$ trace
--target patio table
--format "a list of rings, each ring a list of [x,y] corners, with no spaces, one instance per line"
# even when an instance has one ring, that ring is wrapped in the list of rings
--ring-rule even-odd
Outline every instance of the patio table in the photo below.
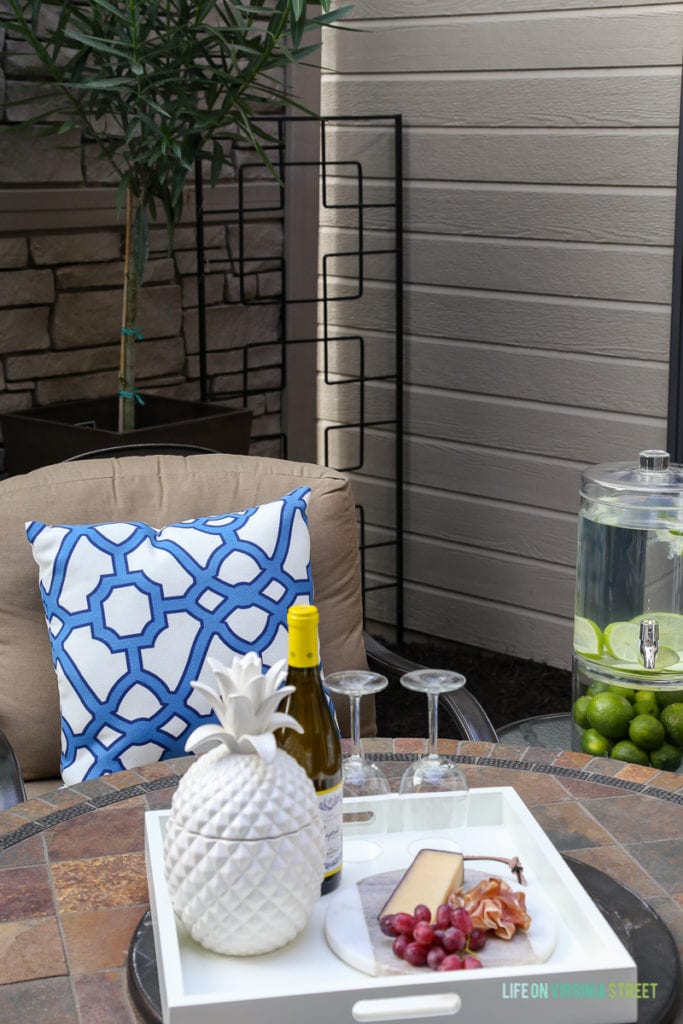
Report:
[[[58,790],[0,813],[0,1021],[12,1024],[131,1024],[147,1019],[136,1007],[129,988],[127,964],[130,942],[148,906],[143,828],[145,810],[168,808],[177,781],[191,761],[190,757],[151,765]],[[613,876],[646,900],[667,926],[681,955],[683,940],[683,776],[566,751],[444,740],[438,745],[446,753],[456,753],[471,786],[513,786],[558,849],[572,859]],[[365,750],[382,763],[395,789],[407,764],[425,748],[424,739],[365,739]],[[683,1013],[645,999],[639,1004],[642,1021],[659,1020],[683,1021]]]

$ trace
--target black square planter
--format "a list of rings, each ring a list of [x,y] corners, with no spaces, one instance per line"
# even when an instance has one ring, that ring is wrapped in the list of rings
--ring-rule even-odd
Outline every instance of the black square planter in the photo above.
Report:
[[[143,393],[144,404],[136,403],[136,429],[123,433],[118,432],[118,397],[114,395],[96,399],[67,402],[1,415],[6,472],[11,476],[91,451],[126,444],[173,443],[195,444],[228,453],[247,454],[249,449],[251,426],[251,411],[247,409],[232,409],[218,405]]]

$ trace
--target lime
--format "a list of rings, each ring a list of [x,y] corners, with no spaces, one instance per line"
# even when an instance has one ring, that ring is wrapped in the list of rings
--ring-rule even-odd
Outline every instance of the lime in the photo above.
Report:
[[[653,709],[649,712],[642,711],[641,713],[659,714],[659,708],[655,691],[646,689],[639,689],[635,691],[635,699],[634,703],[644,708],[646,706]]]
[[[616,693],[626,698],[632,703],[635,699],[636,693],[635,689],[618,684],[608,685],[608,692]]]
[[[593,728],[583,730],[580,743],[582,751],[593,756],[609,756],[611,745],[610,741]]]
[[[617,670],[633,672],[644,671],[643,659],[640,650],[640,619],[628,622],[617,621],[609,624],[604,630],[604,641],[606,652],[616,660],[617,664],[613,666]],[[668,668],[678,663],[681,659],[678,649],[674,644],[668,643],[660,630],[659,647],[656,657],[655,669],[660,670]]]
[[[610,756],[615,759],[644,766],[649,766],[648,753],[629,740],[622,740],[613,746]]]
[[[661,724],[665,727],[667,739],[678,746],[683,746],[683,703],[672,703],[663,709],[661,713]]]
[[[659,627],[659,643],[680,652],[679,657],[683,657],[683,615],[673,612],[648,612],[634,618],[632,622],[640,629],[640,622],[647,617],[657,622]]]
[[[650,752],[650,762],[653,767],[662,770],[674,772],[680,767],[683,757],[680,750],[675,746],[669,743],[664,743],[662,746]]]
[[[652,716],[658,719],[660,716],[660,710],[656,702],[653,704],[648,701],[644,701],[636,698],[633,705],[634,710],[636,715],[643,715],[643,714]]]
[[[655,666],[655,670],[669,669],[673,666],[679,664],[680,655],[678,651],[669,646],[660,644],[656,657]]]
[[[651,676],[652,672],[670,669],[680,664],[678,661],[678,652],[668,647],[661,646],[658,650],[654,669],[645,669],[642,658],[636,661],[610,661],[609,666],[610,670],[615,670],[619,672],[626,672],[633,676],[638,676],[644,680]]]
[[[619,661],[627,663],[640,663],[640,625],[636,622],[617,621],[609,624],[604,630],[604,642],[607,653]]]
[[[574,703],[572,711],[573,720],[582,728],[586,728],[588,724],[586,714],[587,716],[587,708],[591,698],[587,696],[580,696]]]
[[[603,735],[609,738],[616,739],[626,736],[629,722],[634,716],[633,707],[625,697],[611,692],[602,692],[591,698],[586,713],[589,725]]]
[[[574,628],[573,645],[576,652],[588,658],[599,658],[603,647],[603,639],[602,632],[594,621],[577,615],[574,621]]]
[[[665,729],[661,722],[654,716],[647,714],[638,714],[630,722],[628,732],[630,740],[639,747],[647,751],[654,750],[661,746],[665,739]]]
[[[586,693],[587,696],[592,697],[599,693],[605,692],[609,689],[608,684],[603,682],[597,681],[588,686]]]
[[[663,690],[656,692],[656,699],[661,709],[671,704],[683,702],[683,690]]]

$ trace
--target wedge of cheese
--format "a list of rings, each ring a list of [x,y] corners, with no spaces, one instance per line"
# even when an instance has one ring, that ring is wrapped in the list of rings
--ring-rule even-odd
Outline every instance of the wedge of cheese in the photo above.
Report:
[[[431,911],[433,920],[439,905],[447,903],[449,895],[463,885],[464,875],[463,857],[460,853],[431,849],[421,849],[395,888],[378,916],[402,912],[412,914],[416,905],[425,904]]]

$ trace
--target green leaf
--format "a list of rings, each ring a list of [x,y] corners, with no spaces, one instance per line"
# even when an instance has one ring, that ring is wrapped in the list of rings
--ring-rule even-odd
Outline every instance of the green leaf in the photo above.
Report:
[[[108,0],[90,0],[91,5],[94,9],[98,8],[106,11],[116,19],[120,19],[121,21],[125,21],[126,14],[125,9],[121,10],[114,5],[109,3]]]
[[[123,60],[127,57],[126,51],[114,47],[112,40],[105,38],[97,38],[96,36],[87,34],[76,29],[67,29],[65,32],[66,37],[71,41],[80,43],[92,50],[105,53],[108,58],[116,56]]]
[[[298,47],[300,44],[303,36],[304,28],[302,24],[292,19],[290,29],[292,40],[294,47]]]
[[[350,14],[353,10],[353,5],[348,5],[342,8],[338,8],[318,16],[311,20],[318,25],[329,25],[334,23]],[[345,26],[338,27],[351,31],[358,31]]]
[[[306,58],[314,53],[318,52],[320,48],[320,44],[313,44],[306,47],[300,47],[293,51],[288,50],[284,51],[278,63],[278,66],[284,66],[295,63],[298,64],[304,62]]]
[[[70,88],[81,91],[89,90],[95,92],[102,90],[120,90],[122,87],[131,85],[131,79],[124,77],[95,80],[91,79],[84,82],[71,82]]]

